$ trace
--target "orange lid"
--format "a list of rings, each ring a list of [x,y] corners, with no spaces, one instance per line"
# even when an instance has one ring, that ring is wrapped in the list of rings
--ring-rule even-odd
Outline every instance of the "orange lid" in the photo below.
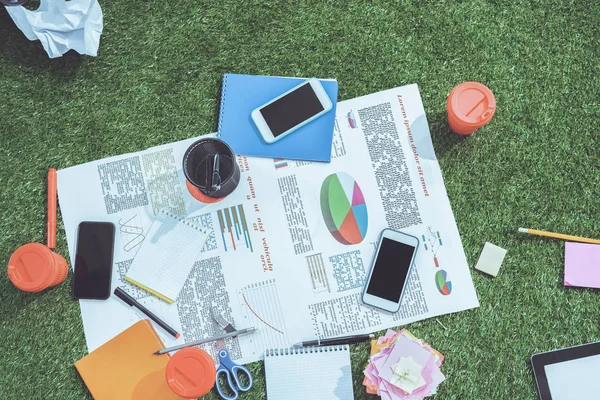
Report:
[[[20,247],[11,255],[8,265],[8,276],[15,286],[22,290],[30,292],[36,292],[44,289],[49,286],[54,277],[53,259],[52,252],[48,247],[39,243],[29,243]]]
[[[216,377],[216,369],[214,361],[210,355],[203,350],[191,347],[180,350],[169,360],[166,370],[166,378],[169,386],[173,392],[182,397],[194,399],[202,396],[206,394],[211,390],[215,383]]]
[[[481,83],[475,82],[464,82],[454,88],[451,92],[447,100],[447,109],[450,118],[454,119],[454,122],[463,126],[474,127],[480,127],[488,123],[492,118],[494,114],[496,106],[496,100],[491,90]]]

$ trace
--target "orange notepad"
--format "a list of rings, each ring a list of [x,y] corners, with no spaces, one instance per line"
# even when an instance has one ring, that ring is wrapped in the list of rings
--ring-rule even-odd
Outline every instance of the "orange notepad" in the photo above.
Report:
[[[152,355],[156,351],[165,347],[149,320],[141,320],[77,362],[75,366],[95,400],[159,400],[182,399],[171,391],[167,383],[165,374],[166,366],[170,357],[168,353],[163,355]]]

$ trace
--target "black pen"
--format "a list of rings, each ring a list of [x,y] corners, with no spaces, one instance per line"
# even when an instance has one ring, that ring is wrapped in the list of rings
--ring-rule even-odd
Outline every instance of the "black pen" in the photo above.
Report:
[[[374,334],[368,334],[366,335],[358,335],[339,337],[336,338],[320,339],[303,342],[294,344],[293,347],[307,347],[314,346],[337,345],[351,344],[363,342],[374,338]]]
[[[141,304],[123,290],[121,288],[117,287],[114,292],[114,294],[130,306],[134,306],[160,326],[166,331],[170,334],[176,338],[180,338],[180,333],[179,333]]]

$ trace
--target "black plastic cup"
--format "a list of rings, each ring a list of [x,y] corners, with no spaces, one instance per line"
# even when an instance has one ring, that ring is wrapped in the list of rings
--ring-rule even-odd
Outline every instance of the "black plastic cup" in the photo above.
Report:
[[[239,183],[240,177],[240,172],[234,152],[224,141],[214,138],[203,138],[193,143],[186,151],[183,158],[183,172],[189,184],[203,195],[215,200],[224,198],[235,190]],[[190,190],[191,195],[201,201],[205,200],[195,192]],[[215,179],[215,165],[218,172],[218,179]],[[216,156],[218,161],[216,166],[215,161]]]

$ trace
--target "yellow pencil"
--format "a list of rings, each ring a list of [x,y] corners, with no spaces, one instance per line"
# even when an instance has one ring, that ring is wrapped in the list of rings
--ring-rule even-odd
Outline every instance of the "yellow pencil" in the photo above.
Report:
[[[600,244],[600,240],[596,239],[592,239],[578,236],[567,235],[532,229],[524,228],[518,228],[519,232],[532,234],[542,236],[559,239],[570,241],[586,243],[595,244]]]

